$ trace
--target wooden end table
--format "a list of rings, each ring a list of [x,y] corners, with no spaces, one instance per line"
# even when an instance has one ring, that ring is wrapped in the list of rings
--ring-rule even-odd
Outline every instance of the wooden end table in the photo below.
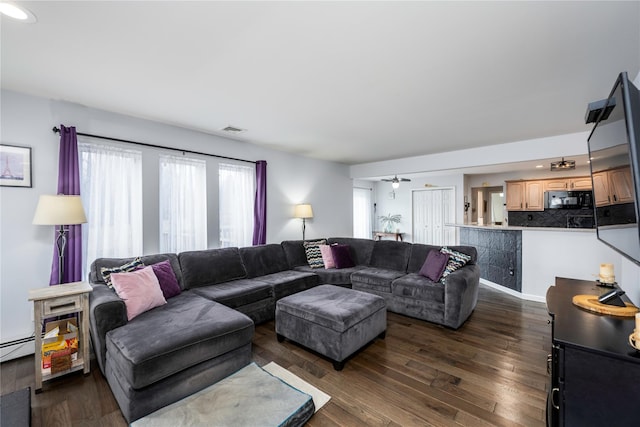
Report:
[[[81,369],[86,374],[90,373],[89,332],[89,293],[93,291],[91,285],[86,282],[74,282],[29,290],[29,300],[34,302],[35,348],[35,392],[40,394],[43,382]],[[42,331],[45,319],[74,313],[78,313],[79,318],[78,333],[78,353],[77,360],[73,361],[70,369],[65,371],[52,374],[50,368],[42,369],[42,349],[43,335]]]

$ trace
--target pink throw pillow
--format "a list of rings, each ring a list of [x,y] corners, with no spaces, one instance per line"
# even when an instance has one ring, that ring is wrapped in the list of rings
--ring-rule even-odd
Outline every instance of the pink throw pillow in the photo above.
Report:
[[[166,304],[166,301],[164,297],[157,278],[151,266],[139,270],[126,273],[111,273],[111,280],[118,296],[123,299],[127,310],[127,317],[129,321],[141,314],[153,308]]]
[[[322,244],[324,245],[319,245],[325,269],[336,268],[334,261],[333,256],[330,245]]]

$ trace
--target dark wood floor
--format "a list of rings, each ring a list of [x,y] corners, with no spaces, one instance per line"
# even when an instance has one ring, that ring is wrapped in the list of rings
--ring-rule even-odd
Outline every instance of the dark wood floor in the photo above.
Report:
[[[546,357],[550,350],[550,330],[545,304],[520,300],[482,286],[478,305],[472,316],[459,330],[455,331],[389,312],[387,336],[384,340],[376,340],[350,360],[341,372],[334,371],[330,362],[290,342],[277,343],[273,322],[257,326],[253,344],[253,359],[260,365],[274,361],[332,396],[330,402],[312,417],[308,426],[382,425],[389,426],[461,425],[468,426],[543,426],[547,383]],[[76,373],[46,383],[41,394],[32,394],[32,426],[127,426],[105,380],[93,361],[91,375]],[[29,356],[0,364],[2,394],[34,385],[33,357]]]

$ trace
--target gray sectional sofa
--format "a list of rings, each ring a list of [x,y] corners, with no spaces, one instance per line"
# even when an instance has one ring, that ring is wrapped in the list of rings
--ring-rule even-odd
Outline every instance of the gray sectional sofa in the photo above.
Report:
[[[477,256],[475,248],[466,246],[450,247],[471,256],[471,262],[447,277],[445,283],[433,283],[418,273],[429,251],[440,247],[399,242],[349,238],[329,238],[326,242],[348,244],[355,266],[343,269],[313,269],[309,267],[302,241],[285,241],[281,243],[241,248],[228,248],[146,256],[141,259],[147,266],[168,259],[183,292],[167,300],[167,304],[151,309],[128,322],[125,303],[103,282],[100,268],[120,266],[133,259],[100,258],[93,262],[89,277],[94,290],[90,295],[90,329],[92,342],[100,370],[105,375],[126,420],[130,422],[207,387],[250,363],[254,325],[274,318],[276,300],[322,284],[338,285],[377,294],[385,298],[388,310],[437,323],[452,328],[459,328],[476,306],[479,282],[479,268],[475,263]]]

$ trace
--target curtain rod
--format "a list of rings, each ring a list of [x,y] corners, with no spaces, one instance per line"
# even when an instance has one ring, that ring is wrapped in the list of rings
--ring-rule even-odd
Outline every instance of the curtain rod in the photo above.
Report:
[[[146,143],[123,139],[90,134],[78,132],[76,132],[77,135],[82,136],[95,138],[114,141],[138,145],[147,147],[164,149],[182,152],[183,154],[187,153],[192,154],[202,155],[214,157],[229,160],[231,160],[255,164],[255,161],[218,155],[190,150],[186,150],[172,147],[158,145],[154,144]],[[55,133],[60,133],[60,129],[54,126],[51,130]]]

